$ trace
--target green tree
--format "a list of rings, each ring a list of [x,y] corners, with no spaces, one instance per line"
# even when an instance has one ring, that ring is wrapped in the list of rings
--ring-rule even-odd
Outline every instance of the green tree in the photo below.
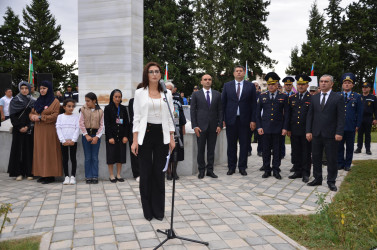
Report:
[[[220,67],[221,57],[225,57],[221,43],[220,38],[223,33],[223,26],[221,16],[219,12],[223,6],[223,0],[198,0],[194,2],[195,18],[195,36],[197,43],[197,57],[196,66],[199,74],[207,73],[212,76],[214,86],[218,89],[223,85],[219,78],[222,72]]]
[[[11,73],[14,87],[22,80],[27,80],[28,74],[28,55],[29,54],[25,53],[24,47],[23,36],[21,31],[20,20],[10,7],[7,7],[4,18],[4,22],[0,29],[0,72],[5,73]]]
[[[24,27],[22,28],[29,48],[32,50],[34,63],[34,69],[36,74],[41,73],[52,73],[54,80],[54,88],[56,89],[61,85],[67,85],[71,80],[75,84],[74,80],[76,79],[73,72],[76,70],[76,61],[69,64],[63,64],[61,61],[65,53],[63,46],[63,42],[60,38],[61,25],[56,25],[56,20],[49,10],[49,4],[47,0],[32,0],[30,5],[27,5],[23,11]]]
[[[168,63],[169,79],[173,79],[173,81],[180,91],[184,91],[189,94],[192,90],[192,88],[196,81],[194,66],[195,60],[195,43],[192,35],[193,29],[194,14],[192,8],[192,0],[181,0],[177,2],[173,0],[162,1],[150,0],[144,0],[144,62],[154,61],[160,63],[163,68],[165,63]]]
[[[345,50],[343,59],[345,63],[345,72],[351,72],[355,74],[358,83],[365,81],[373,82],[374,75],[377,64],[377,48],[376,44],[377,38],[377,2],[372,0],[361,0],[358,2],[354,2],[347,7],[346,14],[346,19],[342,27],[342,31],[344,35],[343,41]],[[360,84],[355,89],[360,89]]]
[[[256,0],[224,0],[220,13],[222,21],[223,30],[220,39],[224,52],[221,57],[220,66],[220,70],[225,71],[223,79],[225,81],[233,79],[233,69],[235,64],[240,64],[245,65],[246,60],[251,69],[258,74],[262,74],[262,65],[271,68],[276,62],[267,56],[265,52],[271,52],[265,42],[269,40],[268,28],[266,27],[265,22],[269,14],[266,8],[270,5],[270,1]]]

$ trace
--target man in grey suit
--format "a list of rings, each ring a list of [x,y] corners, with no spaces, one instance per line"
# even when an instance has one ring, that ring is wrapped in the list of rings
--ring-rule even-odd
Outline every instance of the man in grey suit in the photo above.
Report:
[[[207,169],[206,175],[215,178],[219,177],[213,172],[214,160],[214,153],[217,137],[221,131],[223,118],[221,98],[221,95],[218,91],[211,89],[212,82],[212,78],[209,74],[202,75],[201,83],[204,89],[192,93],[192,95],[190,111],[192,127],[194,130],[197,137],[198,152],[197,156],[197,160],[199,172],[198,178],[200,179],[204,178],[205,173],[205,169]],[[207,166],[205,163],[204,156],[206,143],[207,145]]]
[[[338,144],[342,139],[344,131],[345,115],[344,104],[344,98],[331,90],[334,83],[332,75],[323,75],[320,79],[320,86],[321,92],[313,96],[312,99],[307,116],[306,127],[306,137],[309,142],[312,141],[313,175],[315,179],[311,182],[308,183],[308,186],[313,186],[322,185],[322,158],[323,150],[324,148],[327,158],[327,173],[328,171],[327,182],[328,186],[331,191],[337,191],[337,188],[335,184],[338,172],[337,163],[337,154]]]

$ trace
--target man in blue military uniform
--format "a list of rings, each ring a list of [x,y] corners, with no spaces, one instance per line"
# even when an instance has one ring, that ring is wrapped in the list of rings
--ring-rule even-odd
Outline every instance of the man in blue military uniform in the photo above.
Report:
[[[265,77],[268,87],[268,92],[261,93],[257,107],[257,122],[258,134],[263,136],[262,145],[263,143],[263,165],[261,169],[265,171],[261,178],[267,178],[271,175],[271,171],[273,171],[273,176],[277,179],[281,179],[280,170],[281,158],[280,151],[282,135],[286,136],[287,132],[289,115],[288,99],[287,95],[280,92],[278,88],[280,77],[274,72],[270,72]],[[273,153],[272,170],[270,165],[271,159],[271,149],[273,149]]]
[[[307,90],[309,86],[308,83],[311,82],[311,78],[306,75],[296,75],[296,77],[298,93],[290,96],[288,99],[289,107],[289,120],[288,135],[291,139],[292,156],[293,170],[294,174],[288,177],[290,179],[302,178],[303,182],[308,183],[311,169],[311,143],[306,138],[306,121],[307,115],[311,101],[311,95]]]
[[[352,89],[355,83],[355,75],[352,73],[344,73],[341,78],[343,85],[342,84],[343,91],[339,94],[344,97],[345,105],[345,118],[344,135],[342,139],[339,144],[338,151],[338,169],[344,169],[349,172],[351,165],[353,156],[355,136],[355,132],[357,132],[361,125],[362,119],[363,110],[363,106],[360,94],[353,92]],[[346,155],[344,155],[345,148],[343,144],[346,144]]]
[[[371,141],[371,130],[372,124],[375,125],[377,124],[377,99],[375,95],[370,94],[371,89],[371,85],[366,82],[362,86],[362,93],[361,100],[363,103],[363,117],[362,121],[361,126],[358,131],[358,137],[357,148],[354,153],[360,153],[363,145],[363,138],[365,133],[365,142],[366,154],[371,155],[370,145]]]

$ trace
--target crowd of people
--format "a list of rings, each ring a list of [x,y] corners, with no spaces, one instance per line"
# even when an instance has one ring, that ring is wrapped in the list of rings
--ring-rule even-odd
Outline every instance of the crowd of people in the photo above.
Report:
[[[179,178],[173,163],[184,160],[184,149],[176,145],[175,132],[180,131],[180,141],[184,140],[186,120],[182,106],[190,104],[191,125],[197,138],[197,162],[200,180],[205,177],[218,178],[214,171],[215,148],[218,136],[226,126],[228,168],[227,175],[234,175],[238,166],[240,175],[247,176],[248,159],[251,155],[251,138],[258,142],[257,155],[263,157],[262,178],[273,176],[277,179],[281,179],[280,169],[281,159],[285,157],[285,136],[290,137],[292,150],[292,165],[290,179],[300,178],[310,186],[322,185],[322,166],[325,157],[327,168],[327,183],[330,190],[337,191],[335,184],[339,168],[350,171],[353,153],[361,153],[364,134],[366,154],[370,154],[371,124],[377,124],[377,99],[371,93],[370,83],[362,83],[362,95],[351,91],[356,83],[354,74],[348,72],[342,76],[342,92],[336,93],[332,89],[334,83],[332,75],[324,75],[320,77],[318,89],[309,87],[310,77],[306,75],[283,78],[284,88],[280,83],[280,77],[272,71],[266,75],[267,91],[261,92],[259,86],[244,79],[245,71],[244,66],[235,66],[234,71],[234,80],[225,83],[221,93],[212,88],[212,75],[204,74],[201,79],[201,90],[196,85],[190,98],[186,98],[171,82],[166,83],[167,94],[159,83],[162,75],[160,65],[150,61],[143,69],[142,81],[138,86],[134,96],[129,102],[128,110],[122,103],[123,95],[121,90],[115,89],[109,94],[109,103],[102,111],[95,93],[90,92],[85,95],[85,102],[77,115],[74,111],[79,95],[68,85],[66,94],[54,93],[52,83],[48,81],[41,82],[38,93],[28,82],[19,82],[19,94],[12,98],[12,91],[8,88],[0,102],[1,120],[10,119],[13,126],[13,138],[9,160],[8,174],[17,180],[38,178],[38,182],[48,184],[64,174],[63,185],[75,185],[77,165],[76,154],[80,132],[85,160],[85,183],[98,184],[99,161],[98,157],[102,136],[105,132],[106,158],[110,183],[125,182],[121,175],[122,165],[126,163],[127,142],[130,150],[133,177],[139,182],[142,206],[145,218],[163,220],[165,205],[165,179]],[[355,132],[359,132],[357,148],[354,152]],[[174,119],[171,121],[167,103],[172,108]],[[176,158],[167,163],[167,156],[174,153]],[[309,183],[312,163],[314,179]],[[297,92],[291,90],[296,79]],[[72,168],[67,166],[70,159]]]

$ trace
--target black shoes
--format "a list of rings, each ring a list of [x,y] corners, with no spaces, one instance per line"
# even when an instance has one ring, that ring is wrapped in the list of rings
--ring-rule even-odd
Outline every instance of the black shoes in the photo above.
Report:
[[[37,181],[38,183],[42,183],[44,181],[45,177],[40,177]]]
[[[244,176],[248,175],[247,174],[246,170],[239,170],[240,174]]]
[[[368,155],[372,155],[372,152],[370,150],[366,150],[366,154]]]
[[[328,186],[331,191],[337,191],[337,187],[336,186],[334,183],[328,183]]]
[[[231,175],[235,173],[235,170],[228,170],[227,175]]]
[[[115,179],[119,182],[124,182],[125,181],[121,176],[120,178],[116,177]]]
[[[291,179],[302,178],[302,174],[296,173],[295,173],[287,178]]]
[[[274,172],[273,175],[275,178],[280,180],[281,179],[282,179],[281,175],[277,172]]]
[[[265,171],[265,172],[262,176],[262,178],[269,178],[267,177],[271,176],[271,172],[269,171]]]
[[[322,185],[322,180],[314,179],[313,181],[308,183],[307,185],[310,186],[318,186]]]
[[[164,220],[163,219],[163,217],[153,217],[156,219],[160,221]]]
[[[92,183],[92,179],[91,178],[87,178],[89,179],[86,179],[86,184],[91,184]]]
[[[43,178],[43,179],[41,183],[43,184],[47,184],[55,182],[55,178],[53,177],[47,177]]]
[[[344,166],[338,166],[338,170],[344,169]]]
[[[361,149],[357,148],[354,152],[355,153],[361,153]]]
[[[87,179],[86,180],[86,184],[98,184],[98,178],[89,178]]]
[[[345,172],[346,171],[350,171],[351,169],[351,167],[347,166],[348,167],[344,167]]]
[[[91,181],[92,184],[98,184],[98,178],[92,178]]]
[[[215,175],[213,171],[207,171],[206,176],[208,176],[214,178],[218,178],[218,176],[216,174]]]
[[[171,173],[167,173],[167,180],[172,180],[172,176]]]
[[[265,171],[266,170],[265,166],[263,166],[258,170],[261,171]]]
[[[290,170],[290,172],[295,172],[295,170],[293,166]]]
[[[303,175],[302,180],[304,183],[308,183],[309,181],[309,176],[304,176]]]
[[[204,177],[204,171],[200,171],[202,172],[199,172],[198,178],[201,179],[205,178]]]
[[[252,152],[248,152],[248,156],[251,156],[252,154]]]
[[[257,155],[261,157],[262,157],[262,152],[258,152]]]
[[[116,183],[117,182],[117,178],[111,179],[110,177],[109,180],[111,183]]]

